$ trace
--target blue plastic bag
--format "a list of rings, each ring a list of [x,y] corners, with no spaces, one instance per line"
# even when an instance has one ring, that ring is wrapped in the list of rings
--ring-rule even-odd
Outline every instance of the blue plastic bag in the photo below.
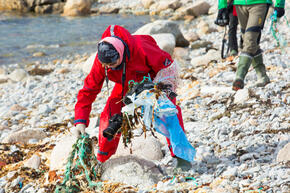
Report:
[[[178,117],[177,116],[177,112],[178,112],[175,106],[168,98],[163,96],[164,97],[159,97],[158,102],[157,108],[154,110],[154,126],[155,130],[170,139],[170,140],[172,147],[173,152],[176,156],[191,162],[193,162],[195,157],[196,151],[189,142],[182,128],[179,123]]]
[[[156,93],[145,90],[137,96],[132,96],[132,103],[122,108],[122,112],[129,113],[127,114],[133,115],[134,109],[140,107],[141,107],[142,111],[142,116],[144,124],[149,131],[152,125],[155,130],[169,139],[171,143],[173,152],[176,156],[191,162],[193,162],[195,157],[196,151],[191,145],[187,139],[185,134],[179,123],[177,115],[178,111],[175,106],[167,97],[165,93],[161,94],[156,100]]]

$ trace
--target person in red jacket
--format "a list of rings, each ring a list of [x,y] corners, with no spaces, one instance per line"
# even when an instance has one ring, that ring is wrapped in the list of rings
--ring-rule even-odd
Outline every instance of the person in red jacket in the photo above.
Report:
[[[91,111],[91,106],[97,96],[100,92],[105,79],[107,84],[109,80],[115,82],[115,85],[107,101],[104,109],[100,116],[99,133],[99,148],[97,158],[100,162],[104,162],[110,158],[116,151],[120,138],[120,134],[117,134],[111,139],[104,137],[103,132],[108,127],[110,118],[117,114],[121,114],[121,110],[124,105],[122,101],[123,97],[128,91],[128,81],[133,80],[136,82],[142,81],[144,76],[150,75],[151,79],[154,81],[155,77],[161,78],[162,74],[166,74],[166,70],[175,64],[170,55],[166,52],[160,49],[154,39],[148,35],[131,35],[129,31],[122,27],[117,25],[110,25],[103,33],[101,40],[98,44],[98,52],[94,61],[91,71],[85,79],[83,88],[79,92],[77,98],[77,102],[75,106],[75,119],[74,123],[76,127],[75,131],[75,135],[79,136],[81,133],[85,133],[85,129],[89,124],[89,115]],[[170,142],[167,138],[169,148],[172,156],[177,158],[177,166],[183,169],[187,169],[191,167],[191,163],[175,156],[172,151],[170,146]],[[179,122],[184,131],[184,127],[180,107],[176,105],[178,112]],[[169,80],[169,83],[171,81],[173,88],[177,85],[174,79]],[[176,104],[176,100],[175,98],[171,101]]]

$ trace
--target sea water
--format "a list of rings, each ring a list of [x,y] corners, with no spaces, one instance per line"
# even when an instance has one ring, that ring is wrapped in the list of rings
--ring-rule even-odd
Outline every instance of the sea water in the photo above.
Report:
[[[56,15],[44,15],[40,16],[30,15],[19,15],[3,13],[0,12],[0,65],[18,64],[23,65],[37,61],[44,63],[52,60],[72,57],[77,54],[91,53],[95,52],[97,48],[97,44],[100,39],[103,32],[110,24],[120,25],[128,29],[132,34],[140,27],[151,21],[149,16],[117,15],[105,15],[69,18]],[[36,53],[42,53],[41,56],[32,56]]]

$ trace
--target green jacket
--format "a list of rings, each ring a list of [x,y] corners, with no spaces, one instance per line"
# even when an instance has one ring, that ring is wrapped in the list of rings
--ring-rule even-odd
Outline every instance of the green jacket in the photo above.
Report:
[[[234,5],[245,5],[262,4],[272,4],[272,0],[234,0]],[[226,8],[227,6],[227,0],[218,0],[218,9]],[[285,4],[285,0],[276,0],[275,3],[275,7],[279,7],[284,8]]]

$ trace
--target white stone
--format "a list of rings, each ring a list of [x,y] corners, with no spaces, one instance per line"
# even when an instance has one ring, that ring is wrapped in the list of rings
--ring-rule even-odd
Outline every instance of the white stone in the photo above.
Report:
[[[15,69],[12,73],[8,75],[9,79],[11,79],[13,81],[17,82],[21,81],[27,77],[28,75],[28,73],[23,69]]]
[[[50,170],[64,170],[67,162],[68,157],[69,157],[72,150],[72,146],[76,143],[77,138],[71,135],[69,135],[62,137],[56,144],[56,145],[52,151],[50,159]]]
[[[35,139],[40,140],[46,137],[47,137],[46,133],[38,129],[24,129],[26,130],[21,130],[10,134],[3,139],[3,143],[23,143],[25,144],[26,142],[27,144],[30,139]]]
[[[120,140],[120,142],[117,150],[115,156],[114,154],[113,158],[128,155],[130,155],[130,148],[132,148],[132,155],[143,158],[149,160],[154,161],[161,160],[163,156],[161,149],[161,145],[159,141],[155,138],[152,136],[148,136],[145,138],[144,139],[144,134],[139,137],[135,137],[132,139],[132,147],[131,146],[131,145],[128,145],[128,147],[125,147],[122,141],[122,137]]]
[[[94,63],[94,61],[96,57],[96,54],[98,53],[96,53],[92,54],[82,65],[82,69],[84,73],[85,72],[87,74],[90,72],[92,67]]]
[[[33,156],[24,163],[24,166],[27,167],[35,169],[38,169],[40,164],[41,160],[39,156],[34,154]]]
[[[248,99],[249,101],[250,96],[249,95],[249,90],[245,88],[243,89],[241,89],[236,92],[234,99],[234,103],[239,104],[244,104]]]
[[[123,156],[125,157],[120,157],[113,159],[111,159],[104,163],[104,171],[101,178],[103,181],[106,180],[117,182],[125,183],[130,185],[139,187],[139,188],[151,186],[157,183],[159,178],[161,177],[161,174],[159,170],[153,162],[142,159],[132,156]]]
[[[290,161],[290,143],[287,144],[278,152],[277,159],[278,162],[286,162]]]
[[[160,34],[155,34],[151,36],[155,39],[155,42],[156,40],[158,46],[163,50],[170,54],[171,55],[172,55],[175,47],[176,41],[174,35],[170,33],[162,33]]]

